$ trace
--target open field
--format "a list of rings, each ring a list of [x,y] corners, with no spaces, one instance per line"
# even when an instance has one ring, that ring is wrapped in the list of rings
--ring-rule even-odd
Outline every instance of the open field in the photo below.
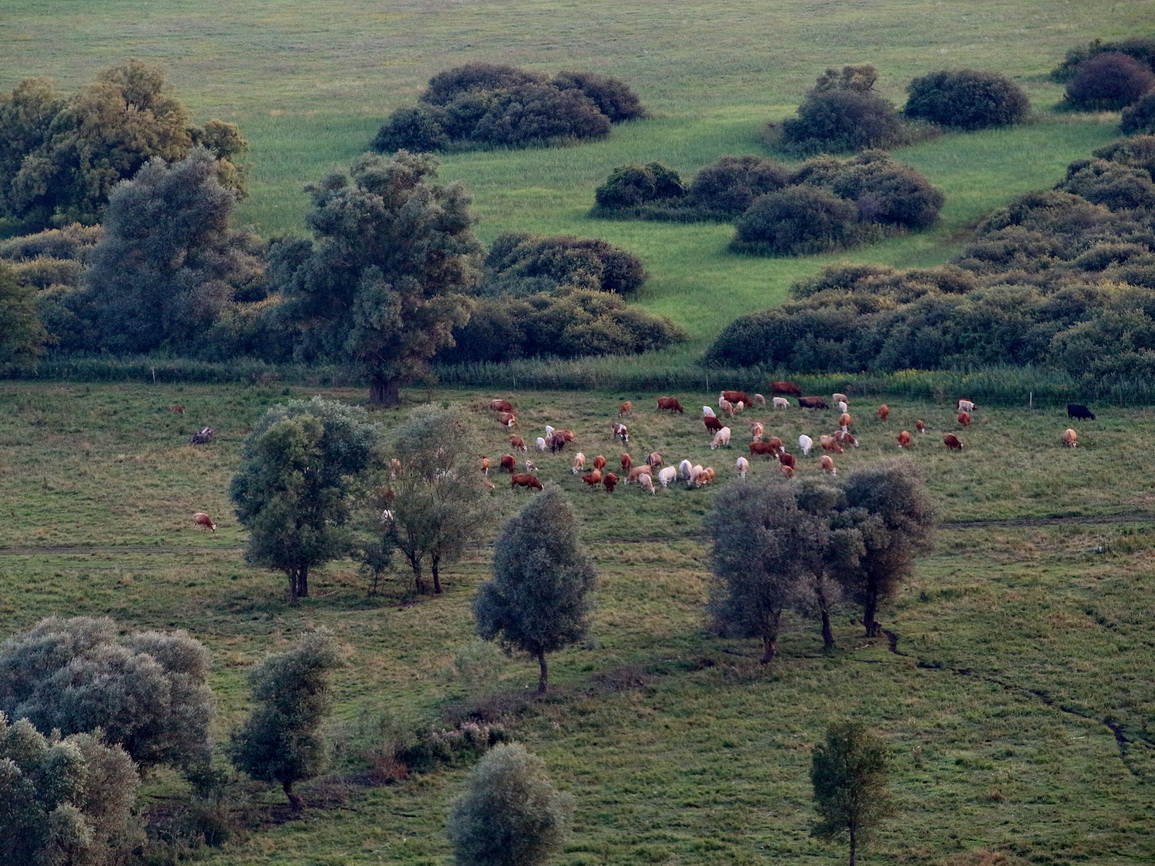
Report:
[[[483,543],[447,572],[444,597],[413,599],[402,574],[387,579],[376,597],[351,563],[337,563],[315,576],[313,597],[295,609],[283,603],[281,576],[247,568],[226,493],[246,430],[270,404],[318,390],[255,386],[7,384],[0,385],[0,629],[4,636],[49,614],[112,615],[127,628],[184,627],[211,647],[220,739],[245,711],[244,671],[312,626],[328,625],[348,648],[351,663],[339,675],[333,724],[338,770],[356,770],[374,749],[417,728],[448,726],[463,706],[506,707],[514,734],[547,761],[555,781],[577,799],[574,833],[558,864],[838,863],[843,855],[810,839],[809,751],[832,719],[853,716],[880,732],[894,748],[894,788],[901,810],[864,862],[938,864],[959,851],[998,850],[1016,862],[1122,864],[1151,862],[1155,741],[1149,624],[1155,611],[1149,592],[1155,461],[1142,433],[1154,420],[1151,409],[1103,410],[1096,422],[1080,422],[1080,447],[1060,448],[1057,435],[1069,424],[1060,406],[978,408],[962,453],[947,453],[940,435],[956,428],[952,405],[888,398],[889,422],[872,418],[881,395],[851,393],[860,447],[836,458],[844,472],[896,453],[893,434],[923,417],[932,428],[912,449],[946,521],[935,552],[919,561],[916,578],[882,619],[898,642],[864,640],[850,609],[837,618],[838,653],[823,657],[816,625],[789,616],[779,664],[761,670],[753,642],[717,640],[703,629],[709,551],[699,523],[714,498],[712,490],[590,492],[568,471],[569,455],[532,454],[546,482],[563,486],[582,517],[583,537],[601,574],[591,640],[552,657],[552,696],[534,701],[535,665],[482,653],[471,636],[470,597],[487,573],[489,550]],[[341,802],[205,855],[212,864],[443,864],[449,859],[443,816],[467,769],[460,766],[383,787],[348,787]],[[656,415],[650,393],[515,393],[522,434],[532,438],[545,423],[572,427],[585,454],[619,454],[608,426],[621,399],[634,399],[630,449],[713,464],[726,484],[748,437],[736,422],[733,448],[712,453],[697,414],[717,393],[679,393],[687,416]],[[756,414],[789,444],[803,430],[815,436],[834,421],[794,410]],[[504,429],[478,409],[479,451],[495,458],[507,449]],[[421,391],[406,400],[478,404],[487,392]],[[528,494],[513,494],[497,479],[493,511],[509,515]],[[209,447],[190,447],[187,434],[206,423],[220,432]],[[214,535],[196,531],[189,516],[202,508],[221,524]],[[756,461],[751,484],[774,471]],[[174,401],[187,407],[183,419],[166,411]],[[357,402],[361,392],[321,392]]]
[[[839,258],[907,266],[938,265],[958,251],[960,233],[978,217],[1021,192],[1057,183],[1067,163],[1114,138],[1115,116],[1055,116],[1051,110],[1062,90],[1045,77],[1070,48],[1095,38],[1114,39],[1151,32],[1155,0],[1101,4],[984,0],[950,4],[877,0],[848,4],[730,0],[708,4],[638,0],[616,3],[401,0],[387,4],[347,0],[319,7],[292,0],[263,0],[239,5],[212,0],[180,5],[113,0],[96,12],[88,5],[11,0],[0,39],[0,88],[9,89],[23,77],[48,74],[70,90],[90,80],[99,70],[132,56],[163,62],[178,93],[201,120],[214,116],[237,122],[251,142],[251,195],[238,214],[267,236],[303,231],[304,186],[361,153],[388,112],[414,100],[432,74],[467,61],[507,62],[548,73],[576,67],[619,77],[633,86],[656,117],[619,128],[604,142],[572,148],[453,155],[444,159],[442,177],[463,180],[473,193],[483,241],[508,231],[594,235],[622,245],[642,258],[653,277],[638,302],[688,328],[697,353],[735,316],[780,302],[791,282]],[[595,189],[616,165],[662,160],[687,177],[722,154],[765,152],[759,138],[764,122],[789,116],[824,67],[870,62],[880,70],[879,92],[901,104],[907,81],[935,69],[964,66],[995,69],[1020,81],[1034,101],[1035,123],[1012,131],[951,137],[896,151],[948,194],[942,223],[936,230],[843,255],[785,260],[746,259],[725,251],[733,230],[717,225],[676,226],[592,221],[585,217]]]

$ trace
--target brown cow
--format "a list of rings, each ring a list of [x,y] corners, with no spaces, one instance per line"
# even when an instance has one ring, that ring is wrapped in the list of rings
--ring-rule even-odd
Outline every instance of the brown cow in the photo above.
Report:
[[[654,451],[647,456],[645,463],[651,468],[657,468],[663,466],[663,457],[660,452]]]
[[[853,447],[858,447],[858,442],[856,438],[846,430],[839,429],[833,433],[835,441],[844,446],[849,445]]]
[[[898,447],[904,449],[910,446],[912,438],[909,431],[903,430],[897,437]]]
[[[886,404],[882,404],[876,411],[876,414],[880,421],[886,421],[889,414],[889,409]]]
[[[828,455],[823,455],[820,460],[821,468],[826,472],[832,475],[837,475],[837,469],[832,458]]]
[[[778,453],[778,459],[781,465],[785,467],[789,467],[792,471],[796,465],[796,460],[794,456],[785,452]]]
[[[168,407],[168,409],[171,413],[183,416],[185,411],[183,405],[173,404]]]
[[[713,433],[721,430],[724,425],[716,416],[703,416],[703,422],[707,430]]]
[[[618,413],[618,417],[624,417],[632,412],[632,401],[627,400],[620,404]]]
[[[618,476],[611,472],[607,472],[603,478],[603,484],[607,492],[612,494],[618,482]]]
[[[596,486],[600,485],[602,482],[602,474],[599,469],[594,469],[593,471],[583,476],[582,479],[591,489]]]
[[[957,418],[958,423],[963,427],[967,427],[971,422],[971,415],[966,411],[959,411]]]
[[[516,425],[516,416],[511,412],[504,412],[499,415],[499,420],[502,425],[511,428]]]
[[[1074,448],[1077,447],[1077,432],[1071,428],[1067,428],[1061,435],[1062,444],[1066,447]]]
[[[517,451],[527,452],[528,449],[524,440],[521,436],[515,434],[509,436],[510,447]]]
[[[642,475],[651,475],[653,469],[647,463],[632,467],[628,472],[627,483],[637,483]]]
[[[194,525],[215,532],[217,527],[208,514],[203,512],[197,512],[193,514]]]
[[[828,409],[828,405],[823,398],[815,396],[801,396],[798,398],[800,408],[807,409]]]
[[[920,419],[915,421],[916,430],[920,433],[925,433],[927,428],[925,421]]]
[[[665,411],[676,412],[679,414],[684,414],[683,408],[677,399],[669,396],[666,396],[657,398],[657,407],[658,411]]]
[[[839,454],[844,453],[844,450],[840,444],[833,435],[824,435],[820,436],[819,442],[822,449],[829,452]]]
[[[510,401],[502,399],[495,399],[490,401],[489,408],[493,411],[500,413],[514,413],[514,407]]]
[[[778,452],[770,442],[753,441],[749,443],[749,452],[751,456],[760,455],[771,457],[775,456]]]
[[[607,462],[606,458],[602,455],[598,454],[594,459],[593,464],[594,469],[601,470],[606,466]]]
[[[519,473],[511,475],[511,489],[521,486],[530,489],[543,490],[543,486],[536,476],[526,473]]]
[[[943,436],[943,442],[949,450],[958,450],[960,451],[964,449],[964,443],[953,434],[948,433]]]
[[[723,390],[720,395],[720,400],[724,400],[734,404],[741,402],[748,406],[753,405],[753,401],[745,391],[729,390]]]
[[[611,428],[613,435],[624,443],[628,443],[629,439],[629,434],[627,426],[613,421]]]
[[[632,456],[628,453],[622,453],[620,457],[620,463],[623,471],[628,473],[632,465]]]
[[[512,474],[515,472],[516,466],[516,458],[511,454],[505,454],[500,459],[500,468]]]
[[[795,383],[788,381],[775,381],[770,384],[770,390],[772,394],[781,395],[790,395],[798,397],[802,397],[802,389]]]

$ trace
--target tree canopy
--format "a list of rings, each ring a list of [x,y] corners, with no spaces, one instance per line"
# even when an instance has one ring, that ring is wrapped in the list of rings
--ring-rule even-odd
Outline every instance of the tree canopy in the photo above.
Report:
[[[424,374],[436,352],[453,344],[452,330],[468,322],[481,247],[473,236],[469,197],[460,184],[440,185],[436,179],[436,163],[431,157],[400,151],[389,159],[368,153],[354,162],[349,172],[334,172],[310,188],[314,203],[306,221],[316,240],[292,240],[276,245],[269,255],[273,284],[285,294],[280,315],[297,329],[298,354],[343,360],[369,379],[371,402],[396,406],[401,385]]]
[[[849,865],[855,866],[858,846],[869,839],[880,823],[894,813],[894,806],[888,790],[888,764],[889,750],[884,742],[858,722],[848,721],[832,724],[828,729],[825,741],[814,748],[812,755],[811,777],[816,807],[822,819],[814,829],[814,836],[825,839],[836,839],[844,835],[849,839]]]

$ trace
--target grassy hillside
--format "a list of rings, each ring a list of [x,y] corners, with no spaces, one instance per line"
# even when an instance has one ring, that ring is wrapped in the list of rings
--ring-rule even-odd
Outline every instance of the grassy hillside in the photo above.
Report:
[[[1155,458],[1134,433],[1155,421],[1150,410],[1105,411],[1080,427],[1080,448],[1060,448],[1057,435],[1069,424],[1061,407],[978,408],[962,454],[947,453],[940,434],[956,428],[951,404],[890,399],[886,425],[871,417],[877,395],[852,395],[860,447],[836,458],[844,472],[896,453],[893,435],[922,417],[932,428],[910,454],[924,468],[945,522],[936,552],[920,560],[916,578],[882,617],[898,642],[864,640],[851,609],[836,618],[839,652],[825,658],[816,624],[788,616],[780,664],[762,670],[754,642],[717,640],[703,629],[709,551],[699,525],[715,491],[672,488],[650,497],[635,487],[591,494],[568,470],[569,455],[533,455],[546,482],[562,486],[581,515],[583,538],[600,572],[591,640],[552,657],[552,696],[535,701],[536,665],[481,652],[473,638],[468,601],[487,571],[490,549],[480,544],[447,573],[444,597],[413,599],[401,574],[387,579],[376,597],[351,563],[333,565],[314,578],[314,597],[295,609],[282,601],[283,578],[243,564],[243,537],[225,495],[245,432],[268,405],[309,392],[273,387],[6,385],[0,388],[0,632],[6,635],[47,615],[107,614],[131,628],[185,627],[211,647],[220,739],[245,711],[244,672],[308,628],[328,625],[349,648],[332,726],[339,771],[361,769],[375,752],[419,728],[450,726],[463,707],[485,706],[546,760],[557,783],[577,800],[575,828],[559,864],[839,863],[844,854],[810,839],[809,751],[833,718],[856,717],[883,735],[894,750],[894,787],[901,811],[864,862],[940,865],[957,852],[1003,851],[1016,863],[1137,863],[1151,860],[1155,739],[1148,625],[1155,611],[1145,585],[1149,580]],[[449,860],[443,817],[467,770],[461,766],[377,788],[339,780],[303,792],[323,808],[207,854],[211,864],[443,864]],[[747,437],[737,422],[734,448],[713,453],[697,418],[655,414],[651,394],[562,394],[516,392],[523,434],[534,435],[545,423],[572,426],[585,454],[619,454],[608,427],[621,398],[635,399],[631,451],[711,463],[727,485]],[[834,422],[796,410],[758,415],[787,442]],[[479,409],[480,450],[495,458],[506,450],[505,431]],[[406,396],[476,406],[487,394],[441,391]],[[530,494],[510,492],[498,479],[493,511],[509,515]],[[186,435],[206,423],[220,431],[217,443],[194,449]],[[221,524],[214,536],[193,528],[191,513],[203,508]],[[705,391],[678,394],[688,408],[717,399]],[[776,471],[756,462],[750,484]],[[817,458],[800,459],[800,473],[817,473]],[[166,411],[174,401],[187,407],[183,419]],[[324,392],[355,401],[361,393]]]
[[[606,142],[566,149],[465,154],[444,159],[443,177],[463,180],[474,194],[483,240],[511,230],[601,236],[640,255],[654,277],[640,302],[691,330],[697,351],[736,315],[779,302],[793,279],[817,271],[830,257],[777,261],[736,257],[724,250],[732,232],[725,226],[671,226],[591,221],[585,217],[595,189],[617,164],[660,159],[688,176],[723,153],[761,152],[760,129],[767,120],[790,116],[817,74],[830,65],[871,62],[880,70],[880,92],[900,103],[908,80],[935,69],[964,66],[995,69],[1019,80],[1032,96],[1037,123],[1011,132],[952,137],[897,152],[947,192],[948,202],[939,230],[838,257],[910,265],[940,264],[956,251],[958,234],[978,216],[1024,190],[1054,185],[1067,163],[1114,137],[1115,117],[1054,117],[1050,110],[1062,91],[1045,77],[1070,48],[1090,40],[1148,33],[1155,16],[1155,0],[1118,5],[1107,16],[1097,5],[1020,0],[941,4],[872,0],[851,4],[784,2],[656,3],[646,0],[595,6],[558,2],[371,2],[346,0],[315,8],[292,0],[260,0],[240,5],[208,0],[191,6],[112,0],[95,13],[88,7],[11,0],[0,39],[0,87],[7,89],[27,75],[50,75],[70,89],[130,55],[164,62],[180,95],[202,120],[213,115],[238,122],[251,142],[251,194],[239,214],[267,235],[303,231],[304,185],[362,152],[388,111],[413,101],[434,72],[471,60],[509,62],[545,72],[583,68],[622,78],[633,86],[656,117],[616,130]]]

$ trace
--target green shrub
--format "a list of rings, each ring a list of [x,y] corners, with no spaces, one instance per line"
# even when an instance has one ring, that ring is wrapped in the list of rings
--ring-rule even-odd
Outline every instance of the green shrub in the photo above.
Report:
[[[836,153],[875,148],[888,148],[902,143],[908,138],[899,114],[892,103],[875,93],[849,89],[834,89],[814,92],[797,108],[797,117],[784,120],[781,125],[781,141],[788,149],[803,153],[831,152]]]
[[[1115,141],[1092,152],[1092,156],[1101,159],[1143,169],[1155,180],[1155,134],[1145,134]]]
[[[1020,122],[1029,111],[1029,98],[1019,86],[1001,74],[988,71],[962,69],[938,71],[915,79],[907,86],[908,99],[902,112],[908,117],[966,130],[973,130],[1010,125]]]
[[[1095,204],[1099,204],[1114,210],[1142,208],[1155,208],[1155,183],[1146,171],[1106,160],[1093,159],[1072,164],[1069,168],[1067,178],[1057,188],[1073,193]]]
[[[731,219],[740,215],[761,195],[783,188],[790,181],[790,172],[778,162],[763,157],[749,156],[723,156],[697,174],[688,189],[686,202],[688,206],[709,214],[716,214],[726,219]]]
[[[1081,64],[1088,59],[1101,53],[1122,53],[1142,62],[1150,69],[1155,70],[1155,39],[1145,38],[1132,38],[1114,42],[1105,42],[1099,39],[1094,40],[1087,45],[1069,50],[1064,61],[1049,74],[1055,82],[1064,83],[1074,78]]]
[[[631,294],[637,291],[648,277],[641,260],[624,250],[600,239],[584,239],[571,236],[539,236],[522,233],[512,233],[497,237],[485,263],[487,281],[503,283],[528,279],[535,285],[553,288],[564,285],[576,286],[620,294]]]
[[[526,84],[537,84],[546,81],[543,76],[509,65],[472,62],[436,74],[430,80],[426,90],[420,97],[420,101],[428,104],[445,106],[465,93],[502,90]]]
[[[489,108],[478,121],[471,136],[474,141],[494,145],[516,146],[570,139],[594,139],[609,135],[611,124],[609,118],[602,114],[593,100],[577,90],[561,90],[551,85],[533,83],[494,92]]]
[[[1077,73],[1067,86],[1064,101],[1069,107],[1084,110],[1119,110],[1137,101],[1155,86],[1155,73],[1146,64],[1118,51],[1096,54],[1079,65]]]
[[[646,164],[629,164],[615,168],[606,182],[595,191],[595,213],[625,210],[653,204],[667,204],[682,198],[686,193],[686,188],[676,171],[658,162],[653,162]]]
[[[379,129],[371,144],[372,150],[387,153],[403,149],[415,152],[438,152],[449,146],[451,138],[446,129],[448,118],[447,111],[441,106],[420,104],[397,109]]]
[[[1155,133],[1155,91],[1148,91],[1143,97],[1123,109],[1120,126],[1121,132],[1128,135],[1143,133]]]
[[[613,123],[617,123],[648,116],[638,97],[627,84],[617,79],[591,72],[561,72],[554,77],[552,84],[560,90],[576,89],[593,101],[601,112]]]
[[[858,208],[858,218],[864,222],[896,225],[915,230],[928,228],[936,222],[946,197],[913,168],[892,161],[883,154],[873,153],[847,162],[831,184],[831,190],[838,196],[854,201]]]
[[[806,186],[795,186],[760,196],[737,222],[737,232],[731,247],[734,251],[773,255],[807,255],[842,248],[853,242],[858,221],[854,204],[828,191]]]

